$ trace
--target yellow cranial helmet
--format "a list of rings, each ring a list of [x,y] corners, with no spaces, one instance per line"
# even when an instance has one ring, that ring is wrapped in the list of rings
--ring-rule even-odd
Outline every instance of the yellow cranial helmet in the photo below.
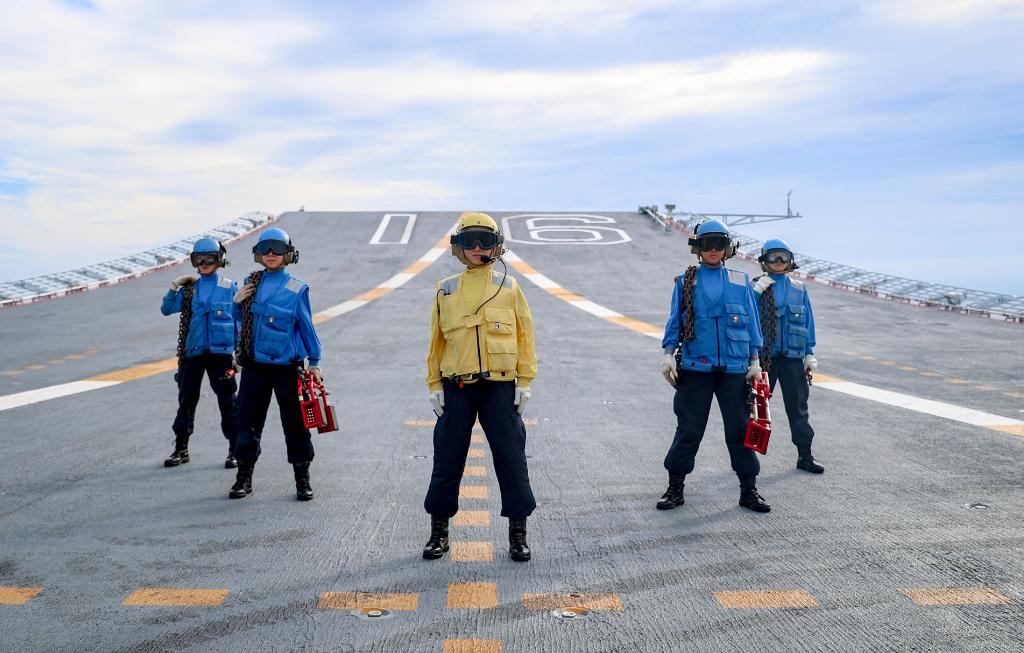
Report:
[[[455,234],[450,237],[451,253],[466,265],[471,265],[465,255],[464,250],[476,247],[490,251],[492,257],[500,257],[503,252],[502,245],[504,239],[495,220],[490,216],[481,212],[467,212],[462,214]]]
[[[485,213],[479,212],[464,212],[460,218],[459,225],[457,231],[461,231],[470,228],[485,228],[498,233],[499,229],[497,224],[493,218]]]

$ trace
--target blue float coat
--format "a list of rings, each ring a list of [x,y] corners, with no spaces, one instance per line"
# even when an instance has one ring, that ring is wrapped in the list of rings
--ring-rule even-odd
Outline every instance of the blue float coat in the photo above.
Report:
[[[794,284],[787,274],[769,274],[774,281],[772,286],[775,298],[777,322],[776,339],[772,346],[772,356],[784,356],[794,358],[802,358],[807,355],[812,355],[816,343],[813,313],[805,283],[798,281]],[[806,329],[806,335],[800,330]]]
[[[185,357],[192,357],[206,353],[229,354],[236,349],[239,325],[233,315],[232,299],[237,289],[237,284],[229,279],[222,277],[216,272],[209,275],[201,276],[195,284],[192,300],[192,315],[186,341]],[[175,290],[168,290],[162,300],[161,311],[164,316],[182,312],[182,287]]]
[[[276,271],[264,271],[253,305],[254,318],[253,322],[254,358],[258,363],[283,364],[308,358],[310,367],[319,365],[322,353],[321,344],[313,324],[308,285],[282,268]],[[234,315],[241,323],[241,307],[234,303]]]

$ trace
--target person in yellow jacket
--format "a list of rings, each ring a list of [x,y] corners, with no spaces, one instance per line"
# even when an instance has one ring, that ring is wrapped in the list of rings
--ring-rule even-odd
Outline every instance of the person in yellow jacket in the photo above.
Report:
[[[525,297],[515,279],[492,268],[503,252],[503,238],[495,221],[485,213],[471,212],[463,214],[456,232],[451,238],[452,252],[468,269],[438,282],[431,312],[431,330],[426,379],[430,401],[438,418],[433,435],[434,451],[433,470],[424,505],[431,518],[431,536],[422,553],[425,559],[440,559],[448,549],[448,520],[458,512],[458,495],[474,423],[479,418],[491,450],[502,499],[502,516],[509,518],[510,557],[516,561],[528,561],[532,555],[526,541],[526,520],[537,505],[530,485],[525,452],[526,432],[521,415],[530,397],[530,387],[537,370],[532,316]]]

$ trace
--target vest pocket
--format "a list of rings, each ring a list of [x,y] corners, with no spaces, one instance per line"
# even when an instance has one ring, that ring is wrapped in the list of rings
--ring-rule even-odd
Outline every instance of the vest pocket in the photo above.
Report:
[[[787,306],[789,314],[789,321],[796,324],[804,324],[806,320],[806,311],[804,305],[794,304],[788,304]]]
[[[746,328],[737,328],[727,327],[725,331],[727,339],[727,354],[729,358],[738,359],[746,359],[749,355],[749,345],[751,337]]]
[[[500,372],[508,372],[515,371],[517,360],[517,343],[515,339],[498,339],[490,337],[486,339],[486,346],[488,355],[489,371]]]
[[[209,312],[209,338],[211,347],[233,347],[235,343],[235,328],[230,305],[219,303],[213,305]]]
[[[498,307],[484,307],[484,315],[488,334],[499,335],[513,335],[514,331],[515,317],[512,309]]]
[[[802,355],[806,347],[809,332],[807,328],[791,324],[788,329],[786,342],[787,348],[791,353]]]
[[[276,359],[280,358],[287,354],[291,339],[291,331],[290,326],[286,320],[274,315],[263,316],[260,332],[256,348],[270,357]]]

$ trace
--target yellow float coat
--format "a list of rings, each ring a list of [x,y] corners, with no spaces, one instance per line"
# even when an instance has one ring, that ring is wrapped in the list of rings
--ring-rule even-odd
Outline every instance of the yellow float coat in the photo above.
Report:
[[[440,390],[442,378],[488,372],[490,381],[515,381],[521,387],[528,387],[536,374],[537,367],[532,316],[524,295],[515,279],[507,275],[502,285],[503,274],[493,271],[491,264],[446,278],[436,284],[436,300],[431,309],[430,343],[427,358],[426,382],[430,390]]]

